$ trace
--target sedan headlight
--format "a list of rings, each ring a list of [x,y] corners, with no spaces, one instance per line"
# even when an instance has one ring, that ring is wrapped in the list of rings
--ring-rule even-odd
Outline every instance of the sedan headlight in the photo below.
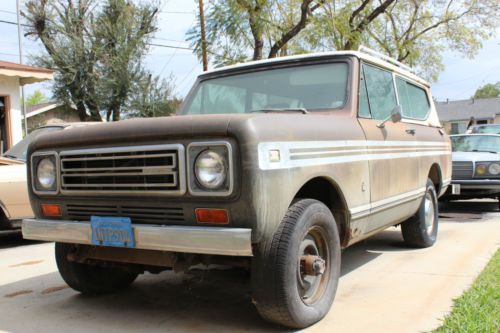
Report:
[[[56,182],[56,169],[55,164],[52,158],[48,157],[42,159],[38,162],[37,169],[37,179],[38,183],[43,189],[48,190],[53,189]]]
[[[196,178],[200,185],[207,189],[214,190],[220,188],[224,183],[227,177],[227,162],[224,157],[215,151],[211,150],[205,150],[199,154],[195,161],[195,166],[194,166]]]
[[[489,174],[494,175],[496,175],[495,176],[500,174],[500,164],[498,163],[491,163],[488,168],[488,170]]]

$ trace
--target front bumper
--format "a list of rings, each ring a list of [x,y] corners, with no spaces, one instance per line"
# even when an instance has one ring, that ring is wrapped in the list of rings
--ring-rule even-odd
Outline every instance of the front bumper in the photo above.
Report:
[[[135,236],[136,248],[141,249],[174,252],[236,256],[252,256],[251,237],[251,229],[236,228],[172,226],[140,225],[134,224],[133,228]],[[37,219],[24,219],[22,225],[22,231],[24,239],[92,245],[92,234],[90,222]]]
[[[473,180],[452,180],[452,185],[460,185],[461,190],[462,189],[474,189],[495,190],[500,191],[500,180],[481,179],[477,179]]]

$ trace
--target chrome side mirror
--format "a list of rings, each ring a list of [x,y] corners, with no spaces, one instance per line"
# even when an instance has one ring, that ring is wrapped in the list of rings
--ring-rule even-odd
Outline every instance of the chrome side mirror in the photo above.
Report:
[[[402,113],[401,108],[398,104],[391,112],[391,115],[387,118],[378,124],[377,125],[378,128],[384,128],[387,121],[390,120],[394,123],[401,121],[402,117]]]

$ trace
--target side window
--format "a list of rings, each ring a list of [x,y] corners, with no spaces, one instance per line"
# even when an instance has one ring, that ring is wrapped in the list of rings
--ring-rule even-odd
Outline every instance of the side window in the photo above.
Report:
[[[360,77],[359,88],[359,117],[367,118],[371,118],[367,91],[363,68],[361,67]]]
[[[410,83],[398,77],[396,80],[399,100],[402,108],[402,113],[403,117],[416,119],[423,120],[427,118],[430,109],[430,105],[425,90]]]
[[[369,103],[372,116],[373,119],[379,120],[383,120],[389,117],[393,109],[396,107],[397,103],[393,80],[392,73],[369,65],[363,65],[363,69],[365,77],[368,94]]]

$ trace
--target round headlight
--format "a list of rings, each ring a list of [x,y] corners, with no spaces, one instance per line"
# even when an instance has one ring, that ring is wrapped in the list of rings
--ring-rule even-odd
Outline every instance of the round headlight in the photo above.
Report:
[[[498,163],[491,163],[488,168],[488,172],[492,175],[499,175],[500,173],[500,164]]]
[[[48,190],[52,189],[56,181],[56,168],[54,162],[49,158],[44,158],[38,163],[37,170],[37,178],[38,182],[43,188]]]
[[[226,179],[227,175],[226,160],[218,153],[212,150],[205,150],[198,155],[195,162],[195,175],[199,183],[204,187],[211,190],[217,189],[221,187],[224,183]]]

